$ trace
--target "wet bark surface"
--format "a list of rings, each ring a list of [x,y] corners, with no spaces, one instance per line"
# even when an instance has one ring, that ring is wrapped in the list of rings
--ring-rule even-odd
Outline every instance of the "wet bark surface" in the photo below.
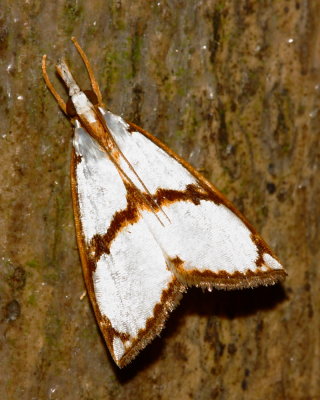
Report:
[[[220,0],[204,1],[71,1],[43,2],[32,0],[11,2],[4,0],[0,12],[0,146],[1,150],[0,287],[0,398],[5,399],[220,399],[320,399],[320,323],[318,310],[320,302],[319,258],[320,212],[319,145],[320,131],[320,3],[311,0],[279,1]],[[112,361],[98,328],[87,296],[80,300],[85,289],[75,237],[69,177],[72,128],[43,83],[40,66],[42,54],[48,54],[50,75],[60,93],[66,95],[62,85],[54,76],[54,64],[61,55],[66,58],[84,89],[90,84],[83,66],[69,39],[72,35],[77,37],[92,63],[107,107],[151,132],[188,160],[222,191],[247,217],[272,247],[288,271],[288,278],[283,285],[231,292],[220,291],[206,292],[193,288],[185,295],[179,307],[172,313],[160,338],[156,338],[129,367],[119,370]]]

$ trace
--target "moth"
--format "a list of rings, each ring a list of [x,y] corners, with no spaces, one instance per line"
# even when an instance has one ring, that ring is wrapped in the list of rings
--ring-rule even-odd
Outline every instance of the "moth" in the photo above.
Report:
[[[100,90],[87,57],[76,40],[71,38],[85,65],[90,79],[92,91],[81,91],[64,60],[56,64],[56,70],[68,89],[69,99],[66,104],[50,82],[46,69],[46,55],[42,60],[42,69],[45,82],[61,109],[71,120],[74,126],[73,147],[71,161],[71,185],[77,240],[87,289],[98,323],[114,361],[120,367],[125,366],[161,331],[168,316],[188,287],[193,285],[206,289],[235,289],[275,284],[285,278],[286,272],[266,243],[236,208],[210,183],[189,164],[148,132],[109,111],[104,107]]]

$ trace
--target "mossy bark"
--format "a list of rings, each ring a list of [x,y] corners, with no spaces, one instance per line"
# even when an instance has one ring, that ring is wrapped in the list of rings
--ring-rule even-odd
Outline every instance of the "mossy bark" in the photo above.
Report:
[[[0,241],[0,399],[188,399],[320,399],[320,281],[319,277],[320,195],[320,112],[320,3],[311,0],[279,1],[220,0],[204,1],[73,1],[43,2],[36,0],[10,2],[3,0],[0,18],[0,99],[1,196]],[[192,288],[170,318],[160,338],[155,339],[128,368],[119,371],[111,359],[98,329],[87,297],[80,301],[84,286],[75,238],[69,178],[69,169],[72,129],[45,86],[40,67],[42,54],[48,54],[50,74],[60,92],[64,94],[62,85],[53,77],[53,65],[58,57],[65,56],[85,89],[88,81],[84,68],[69,38],[76,36],[92,62],[107,107],[153,133],[187,159],[232,200],[269,242],[290,274],[283,285],[252,290],[204,293]]]

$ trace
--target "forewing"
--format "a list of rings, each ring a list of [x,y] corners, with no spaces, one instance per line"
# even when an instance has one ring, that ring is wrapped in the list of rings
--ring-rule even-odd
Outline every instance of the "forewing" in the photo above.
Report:
[[[185,284],[192,284],[210,288],[214,286],[220,288],[238,288],[272,284],[284,278],[286,273],[268,246],[241,214],[227,199],[188,164],[159,141],[138,127],[109,112],[105,112],[104,116],[109,130],[123,155],[119,163],[136,187],[145,193],[156,206],[157,213],[143,212],[143,219],[165,255],[168,265],[180,281]]]
[[[185,288],[167,267],[167,262],[162,250],[138,210],[139,197],[135,188],[124,182],[118,170],[105,151],[81,128],[75,128],[74,148],[71,172],[73,198],[78,241],[86,284],[98,322],[115,362],[120,366],[127,364],[162,328],[168,312],[173,309]]]

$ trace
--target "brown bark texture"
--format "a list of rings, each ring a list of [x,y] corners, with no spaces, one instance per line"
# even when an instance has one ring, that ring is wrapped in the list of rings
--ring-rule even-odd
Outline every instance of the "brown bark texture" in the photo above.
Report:
[[[320,286],[319,257],[320,211],[320,2],[310,0],[164,0],[16,1],[2,0],[0,15],[0,164],[0,398],[4,400],[57,399],[115,400],[132,399],[228,399],[288,399],[297,400],[320,399]],[[42,55],[47,53],[49,73],[59,92],[66,96],[63,86],[54,75],[54,64],[61,55],[66,58],[84,88],[89,87],[86,72],[70,40],[75,35],[91,61],[106,104],[109,109],[153,133],[185,158],[211,181],[244,213],[275,251],[287,270],[288,276],[284,284],[250,290],[204,292],[196,288],[190,289],[167,322],[164,331],[126,368],[120,371],[112,361],[98,328],[87,296],[80,300],[85,289],[75,237],[69,175],[72,128],[44,84],[40,69]]]

